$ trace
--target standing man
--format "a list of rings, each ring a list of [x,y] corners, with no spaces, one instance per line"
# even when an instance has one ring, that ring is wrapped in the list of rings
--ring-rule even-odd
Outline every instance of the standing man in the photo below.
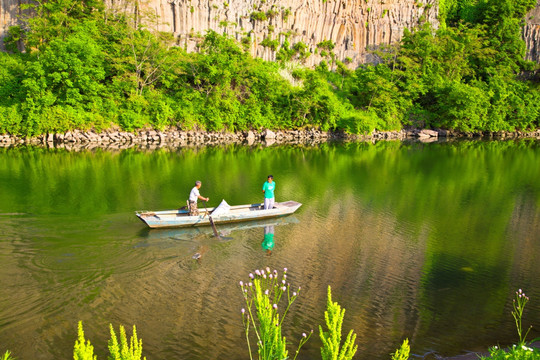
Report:
[[[197,216],[199,215],[199,211],[197,205],[197,200],[200,199],[204,201],[209,201],[209,198],[202,197],[200,194],[199,190],[202,184],[201,181],[196,180],[195,185],[192,189],[189,196],[189,206],[190,216]]]
[[[274,193],[275,187],[275,183],[273,180],[273,176],[269,175],[267,180],[263,185],[262,191],[264,194],[264,210],[271,209],[273,208],[275,199]]]

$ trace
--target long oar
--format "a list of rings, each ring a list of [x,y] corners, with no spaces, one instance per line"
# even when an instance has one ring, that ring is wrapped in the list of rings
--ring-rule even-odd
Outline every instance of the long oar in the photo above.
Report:
[[[221,239],[221,238],[219,234],[212,218],[207,209],[206,204],[206,200],[204,206],[207,214],[208,212],[209,216],[209,221],[212,227],[215,237],[219,238],[217,239]]]

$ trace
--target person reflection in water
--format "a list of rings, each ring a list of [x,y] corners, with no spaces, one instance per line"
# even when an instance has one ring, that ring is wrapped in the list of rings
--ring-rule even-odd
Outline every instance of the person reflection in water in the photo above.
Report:
[[[264,227],[264,238],[262,242],[262,249],[266,251],[267,255],[271,255],[274,247],[274,225],[268,225]]]

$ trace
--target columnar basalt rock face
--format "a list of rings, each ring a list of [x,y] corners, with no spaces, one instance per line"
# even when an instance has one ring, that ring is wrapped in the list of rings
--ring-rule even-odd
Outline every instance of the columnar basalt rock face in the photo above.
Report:
[[[385,44],[395,43],[401,39],[405,28],[412,28],[422,21],[427,21],[438,26],[438,0],[234,0],[137,0],[141,7],[149,9],[159,17],[159,30],[175,33],[179,45],[190,51],[195,51],[198,43],[208,29],[227,34],[250,45],[249,49],[252,55],[268,60],[275,60],[278,48],[287,40],[290,45],[304,43],[309,57],[300,60],[310,67],[325,59],[330,62],[330,56],[320,56],[328,51],[316,46],[323,41],[335,46],[332,51],[337,59],[343,61],[351,59],[351,67],[360,63],[377,61],[368,49],[373,49]],[[540,62],[540,0],[536,7],[527,15],[523,35],[527,45],[527,59]],[[0,0],[0,39],[5,37],[10,26],[17,25],[22,12],[21,5],[32,0]],[[105,0],[108,7],[120,11],[132,12],[134,0]],[[0,50],[4,48],[0,40]]]
[[[350,59],[352,65],[373,60],[367,50],[386,44],[396,43],[401,37],[405,28],[413,28],[421,21],[428,21],[437,25],[437,0],[242,0],[140,0],[139,4],[141,8],[150,9],[159,17],[159,30],[175,33],[179,45],[190,51],[195,51],[198,42],[209,29],[232,36],[238,40],[250,44],[249,48],[252,55],[268,60],[275,60],[277,51],[286,39],[291,46],[300,43],[306,44],[306,58],[301,61],[309,66],[317,64],[323,59],[330,60],[328,48],[324,57],[325,49],[317,48],[317,44],[327,40],[327,45],[335,46],[332,50],[338,60]],[[0,31],[0,37],[4,37],[9,27],[17,23],[17,16],[20,11],[20,4],[28,0],[0,0],[2,27]],[[133,12],[133,1],[119,0],[105,0],[107,6],[118,11]]]
[[[19,19],[24,15],[25,11],[21,9],[21,5],[29,3],[32,0],[0,0],[0,50],[4,49],[3,40],[8,33],[9,28],[19,24]],[[28,11],[25,12],[28,13]]]
[[[538,0],[536,8],[529,12],[526,17],[526,24],[523,29],[523,37],[526,43],[527,50],[526,59],[531,60],[536,62],[540,62],[540,0]]]
[[[143,6],[150,9],[160,18],[160,30],[173,32],[177,37],[179,45],[190,51],[196,50],[197,43],[208,30],[212,30],[229,35],[240,41],[249,42],[252,55],[268,60],[275,60],[280,46],[287,40],[291,46],[301,42],[307,46],[308,58],[300,60],[309,66],[317,65],[323,59],[330,61],[329,51],[316,46],[325,40],[327,45],[335,46],[332,51],[338,60],[350,60],[352,65],[374,60],[368,50],[384,44],[391,44],[399,41],[405,28],[412,28],[422,21],[428,21],[437,25],[438,6],[435,0],[264,0],[151,0]],[[126,6],[121,2],[109,0],[108,6],[121,8]],[[274,41],[274,50],[270,43]]]

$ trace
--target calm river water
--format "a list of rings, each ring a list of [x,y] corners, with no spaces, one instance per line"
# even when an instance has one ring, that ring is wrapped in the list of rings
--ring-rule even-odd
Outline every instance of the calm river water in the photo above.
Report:
[[[267,266],[281,270],[287,266],[291,286],[303,288],[284,324],[284,334],[295,344],[303,332],[313,329],[315,334],[302,350],[300,359],[319,359],[318,325],[323,323],[327,288],[330,284],[334,299],[346,309],[344,332],[354,328],[359,347],[356,359],[386,359],[408,337],[417,356],[433,351],[445,357],[518,341],[511,313],[513,294],[520,287],[531,298],[525,312],[524,325],[534,325],[529,338],[540,336],[540,143],[536,141],[464,141],[432,144],[391,142],[336,144],[313,146],[244,147],[239,146],[177,149],[72,152],[34,148],[0,149],[0,354],[8,349],[19,359],[71,359],[79,319],[83,321],[85,334],[95,347],[99,359],[107,358],[108,325],[136,326],[147,359],[249,359],[239,310],[245,305],[237,282],[246,280],[250,271]],[[135,210],[158,210],[182,207],[195,180],[202,180],[201,194],[210,197],[210,205],[217,205],[223,198],[231,204],[261,202],[261,186],[269,173],[275,175],[277,201],[295,200],[304,204],[295,215],[273,221],[246,224],[242,227],[218,226],[231,237],[218,242],[209,230],[149,230],[134,215]],[[263,239],[270,226],[274,229],[274,247]]]

